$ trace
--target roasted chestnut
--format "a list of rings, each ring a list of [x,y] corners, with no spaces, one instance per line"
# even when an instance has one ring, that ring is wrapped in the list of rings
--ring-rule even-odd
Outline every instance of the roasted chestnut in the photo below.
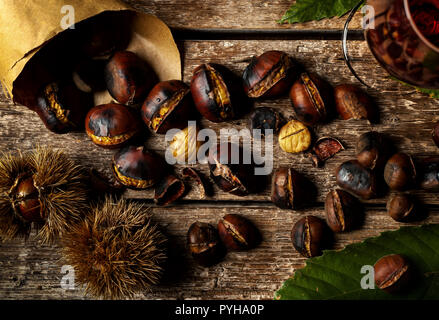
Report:
[[[112,167],[115,178],[122,184],[129,188],[138,189],[146,189],[156,184],[162,176],[166,168],[164,161],[158,156],[148,151],[143,147],[128,146],[120,150],[114,155]]]
[[[243,74],[244,85],[244,89],[249,98],[259,98],[261,97],[270,98],[284,94],[291,86],[297,76],[299,68],[285,52],[277,51],[268,51],[256,58],[253,58],[250,64],[246,68]]]
[[[233,214],[228,214],[219,221],[218,225],[218,229],[219,235],[226,248],[230,250],[248,250],[253,248],[257,246],[261,241],[262,237],[259,231],[253,223],[249,220],[239,215]]]
[[[79,90],[73,83],[67,82],[53,82],[43,87],[37,99],[37,105],[34,110],[39,116],[47,128],[52,132],[60,134],[78,130],[83,128],[84,119],[88,111],[93,105],[93,96]]]
[[[439,191],[439,157],[431,157],[421,161],[419,168],[420,168],[419,181],[420,187],[425,190],[435,191]]]
[[[273,174],[271,192],[271,201],[278,207],[282,209],[296,209],[302,207],[310,200],[314,192],[313,187],[310,182],[305,179],[306,178],[292,168],[287,168],[283,167],[277,169]]]
[[[156,184],[155,189],[154,201],[157,205],[164,206],[168,205],[178,200],[184,195],[185,191],[185,184],[179,179],[173,175],[169,175],[164,178],[158,183]]]
[[[129,51],[120,51],[115,53],[106,65],[104,74],[107,88],[112,97],[120,103],[122,104],[131,105],[143,102],[149,92],[158,81],[157,76],[151,67],[134,53]]]
[[[363,199],[370,199],[376,197],[378,191],[377,186],[377,179],[375,173],[369,169],[362,166],[359,162],[355,160],[351,160],[343,163],[337,168],[336,175],[337,183],[340,187],[357,196]]]
[[[331,232],[323,220],[314,216],[306,216],[296,222],[291,233],[291,237],[294,248],[303,256],[309,258],[321,255],[323,249],[329,248],[332,243],[332,237]]]
[[[385,143],[383,136],[380,133],[373,131],[367,132],[361,135],[358,140],[356,149],[358,162],[363,166],[370,169],[381,168],[383,167],[387,158],[388,148]]]
[[[327,223],[330,228],[335,232],[341,232],[350,231],[356,224],[359,218],[359,214],[361,210],[359,201],[354,197],[348,193],[339,189],[328,192],[325,203],[325,210],[327,219]]]
[[[336,109],[339,114],[343,120],[347,120],[352,119],[358,120],[365,119],[371,122],[376,122],[378,117],[378,111],[373,101],[370,96],[357,86],[351,85],[338,85],[334,91],[335,95],[335,99]]]
[[[401,255],[396,254],[392,254],[383,257],[377,261],[374,267],[375,282],[378,288],[386,292],[391,293],[397,293],[405,290],[408,286],[412,277],[412,269],[409,262],[406,258]]]
[[[387,162],[384,169],[384,179],[389,187],[393,190],[402,191],[414,186],[416,179],[416,171],[415,166],[411,157],[404,153],[397,153],[390,158]]]
[[[210,169],[211,177],[221,190],[239,196],[245,196],[253,190],[252,182],[254,182],[254,165],[244,163],[243,150],[240,146],[230,143],[217,144],[216,148],[212,148],[209,153],[208,160]]]
[[[344,149],[343,144],[337,139],[329,137],[324,137],[317,140],[315,144],[310,153],[311,158],[315,167],[321,167],[325,161],[331,158]]]
[[[267,107],[257,108],[250,116],[249,121],[249,126],[251,130],[253,135],[255,134],[254,130],[260,130],[261,136],[266,137],[268,130],[272,130],[272,134],[276,134],[284,124],[284,120],[282,116],[275,110],[271,108]]]
[[[204,64],[199,66],[194,70],[190,88],[194,103],[200,114],[210,121],[218,123],[230,120],[234,118],[236,113],[235,99],[236,95],[235,81],[230,71],[223,66],[215,64]]]
[[[86,133],[96,145],[107,148],[118,148],[122,146],[139,133],[141,129],[140,122],[138,118],[130,108],[123,105],[111,103],[94,107],[89,112],[86,117],[85,123]]]
[[[388,214],[396,221],[401,222],[407,222],[415,218],[416,212],[415,204],[412,197],[406,194],[393,194],[389,199],[386,206]]]
[[[187,122],[190,118],[193,105],[192,98],[190,92],[190,88],[184,82],[177,80],[167,81],[159,82],[151,91],[145,101],[141,109],[142,119],[151,130],[156,133],[162,134],[173,128],[184,129],[188,124]]]
[[[310,126],[314,125],[325,120],[329,112],[331,101],[331,91],[329,85],[316,75],[303,72],[290,89],[290,96],[297,119]]]
[[[27,222],[44,222],[43,210],[39,196],[38,190],[34,187],[34,181],[32,177],[24,177],[18,184],[15,191],[16,195],[15,209],[19,212],[21,217]]]
[[[299,153],[305,151],[310,147],[312,139],[311,133],[305,125],[299,121],[295,120],[291,120],[291,121],[284,125],[280,131],[278,139],[280,146],[282,150],[288,153]]]
[[[194,260],[199,264],[206,267],[216,264],[225,256],[226,250],[219,237],[218,232],[211,224],[199,222],[195,222],[190,227],[187,234],[187,244]]]

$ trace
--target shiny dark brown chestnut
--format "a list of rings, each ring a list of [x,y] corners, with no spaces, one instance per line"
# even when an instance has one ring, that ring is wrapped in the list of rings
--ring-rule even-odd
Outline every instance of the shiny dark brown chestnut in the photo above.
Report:
[[[311,126],[324,121],[326,119],[330,109],[331,99],[331,95],[332,93],[328,84],[316,75],[303,72],[290,89],[290,97],[297,119],[301,121],[307,125]]]
[[[358,140],[356,149],[358,162],[363,166],[370,169],[381,168],[381,170],[387,160],[387,156],[388,150],[383,137],[380,133],[373,131],[367,132],[361,135]]]
[[[34,185],[34,181],[32,177],[22,178],[18,184],[15,191],[16,195],[15,209],[20,213],[21,218],[28,222],[43,222],[44,220],[41,203],[39,199],[39,194],[37,190]]]
[[[360,204],[358,200],[354,197],[348,193],[339,189],[328,192],[325,203],[325,210],[327,219],[327,223],[330,228],[335,232],[340,232],[351,231],[356,224],[360,211]]]
[[[357,86],[351,85],[339,85],[334,89],[335,97],[335,101],[336,109],[339,114],[343,120],[347,120],[351,119],[360,120],[362,119],[369,120],[369,122],[376,122],[378,117],[378,111],[373,101],[370,96]]]
[[[210,121],[218,123],[230,120],[234,118],[236,113],[235,98],[236,83],[235,85],[231,72],[223,66],[215,64],[204,64],[197,67],[194,71],[190,87],[194,103],[200,114]]]
[[[406,258],[401,255],[397,254],[392,254],[383,257],[377,261],[374,267],[375,282],[378,288],[384,291],[390,293],[398,293],[405,290],[408,286],[412,277],[412,269],[409,262]]]
[[[218,229],[219,235],[223,243],[227,249],[232,250],[248,250],[253,248],[257,246],[261,241],[262,237],[259,231],[253,223],[249,220],[239,215],[233,214],[228,214],[219,221],[218,225]]]
[[[183,182],[179,179],[173,175],[168,175],[155,185],[155,190],[154,201],[157,205],[161,206],[165,206],[170,204],[178,200],[184,195],[185,191],[185,186]]]
[[[156,184],[160,179],[166,169],[166,165],[160,157],[148,151],[143,147],[128,146],[120,150],[114,155],[112,167],[115,178],[122,184],[127,187],[135,189],[146,189]]]
[[[190,227],[187,234],[187,244],[194,260],[199,264],[206,267],[211,266],[217,263],[225,256],[226,250],[219,237],[218,232],[211,224],[199,222],[195,222]]]
[[[317,140],[310,154],[311,159],[313,162],[314,167],[320,167],[329,159],[333,157],[338,153],[344,150],[343,144],[337,139],[330,137],[324,137]]]
[[[254,130],[260,130],[261,136],[265,137],[270,129],[272,134],[276,134],[285,123],[285,121],[279,112],[273,109],[268,107],[262,107],[257,109],[250,115],[249,122],[249,126],[253,136],[254,136],[255,132]]]
[[[129,51],[119,51],[114,54],[107,64],[104,72],[107,88],[112,97],[120,103],[123,104],[130,105],[143,102],[149,92],[158,81],[156,74],[146,61],[144,61],[134,53]]]
[[[384,169],[384,179],[389,187],[393,190],[401,191],[406,190],[414,186],[416,179],[416,171],[415,166],[411,157],[404,153],[397,153],[390,158],[387,162]]]
[[[359,197],[363,199],[370,199],[376,197],[378,189],[377,186],[377,179],[375,173],[369,169],[362,166],[359,162],[355,160],[351,160],[343,163],[338,168],[336,172],[336,177],[338,186]]]
[[[304,206],[310,198],[310,194],[312,193],[310,182],[305,179],[302,175],[292,168],[280,167],[273,174],[271,192],[271,201],[278,207],[282,209],[296,209]]]
[[[85,122],[86,133],[96,145],[106,148],[118,148],[124,145],[140,132],[141,128],[140,122],[138,118],[130,108],[119,104],[107,104],[93,107],[87,115]]]
[[[208,158],[211,177],[221,190],[239,196],[245,196],[252,192],[253,187],[252,183],[254,180],[254,165],[244,163],[243,149],[238,145],[230,143],[222,143],[211,149]]]
[[[159,82],[151,91],[145,101],[141,109],[142,119],[153,132],[162,134],[173,128],[184,129],[188,124],[187,122],[190,118],[193,105],[192,98],[190,92],[190,88],[184,82],[177,80]]]
[[[51,131],[55,133],[61,134],[82,129],[84,123],[84,119],[88,111],[93,105],[93,96],[79,90],[73,83],[57,82],[52,82],[44,87],[40,92],[37,99],[37,104],[35,110],[47,128]]]
[[[439,191],[439,157],[430,157],[421,161],[419,166],[420,170],[419,177],[419,183],[421,188],[425,190],[434,191]]]
[[[246,68],[243,74],[244,85],[244,89],[248,97],[253,98],[272,98],[283,94],[288,91],[297,76],[299,68],[285,52],[277,51],[268,51],[257,57],[252,59],[251,63]]]
[[[436,122],[433,128],[431,133],[432,137],[433,140],[437,147],[439,147],[439,122]]]
[[[396,221],[401,222],[407,222],[415,218],[416,212],[416,207],[412,197],[406,194],[393,194],[389,199],[386,206],[388,214]]]
[[[306,216],[296,222],[291,233],[291,237],[294,248],[303,256],[309,258],[321,255],[322,254],[322,250],[330,247],[332,239],[331,232],[325,222],[320,218],[313,216]]]

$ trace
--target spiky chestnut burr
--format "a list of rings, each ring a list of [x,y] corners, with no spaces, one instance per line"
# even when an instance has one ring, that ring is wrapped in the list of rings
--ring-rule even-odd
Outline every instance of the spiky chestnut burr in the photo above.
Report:
[[[68,264],[72,265],[75,270],[76,281],[86,286],[86,292],[105,299],[118,299],[132,296],[136,293],[149,290],[151,286],[159,282],[162,272],[162,265],[166,258],[164,247],[166,239],[151,219],[150,211],[143,205],[122,200],[115,201],[112,197],[107,197],[104,201],[94,206],[84,221],[74,227],[70,232],[63,236],[63,255]]]

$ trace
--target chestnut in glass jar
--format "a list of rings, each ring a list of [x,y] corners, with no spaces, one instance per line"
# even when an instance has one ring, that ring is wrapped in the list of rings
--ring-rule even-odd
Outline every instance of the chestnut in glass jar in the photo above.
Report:
[[[107,88],[112,97],[119,103],[129,105],[135,104],[143,102],[149,92],[158,81],[157,75],[149,65],[134,53],[129,51],[119,51],[114,54],[107,64],[104,72]]]
[[[166,165],[160,157],[146,150],[144,147],[129,146],[120,150],[114,155],[112,167],[115,178],[126,187],[134,189],[146,189],[156,184],[162,176],[166,170]]]
[[[384,179],[391,190],[403,191],[414,186],[416,179],[416,171],[415,166],[411,157],[404,153],[397,153],[390,158],[387,162],[384,169]]]
[[[219,221],[218,225],[218,229],[219,235],[223,243],[227,249],[232,250],[248,250],[253,248],[257,246],[261,241],[262,237],[259,231],[255,225],[249,220],[239,215],[235,214],[227,214]]]
[[[336,109],[339,114],[343,120],[347,120],[351,119],[360,120],[362,119],[369,120],[369,122],[376,122],[378,117],[378,111],[373,101],[370,96],[357,86],[353,85],[340,85],[334,88],[335,97],[335,101]]]
[[[96,145],[106,148],[118,148],[124,145],[140,132],[141,128],[140,122],[138,118],[130,108],[123,105],[111,103],[94,107],[89,112],[86,117],[85,124],[87,134]]]
[[[386,292],[391,293],[398,293],[406,289],[410,283],[412,276],[412,269],[409,262],[406,258],[401,255],[397,254],[392,254],[383,257],[377,261],[374,266],[375,282],[378,288]]]
[[[306,216],[295,223],[291,233],[291,237],[294,248],[304,257],[309,258],[321,255],[323,249],[329,248],[332,243],[332,237],[331,232],[325,222],[320,218],[313,216]]]
[[[218,231],[211,224],[199,222],[195,222],[190,227],[187,234],[187,244],[192,256],[196,262],[202,266],[208,267],[217,263],[225,256],[226,250],[219,237]]]
[[[331,100],[331,90],[328,84],[324,80],[313,74],[309,74],[305,72],[301,74],[291,88],[290,93],[290,97],[297,119],[309,126],[314,125],[325,120],[329,112]]]
[[[327,223],[330,228],[335,232],[342,232],[351,231],[356,224],[358,216],[361,210],[359,201],[354,197],[348,193],[339,189],[328,192],[325,203],[325,210],[327,219]]]
[[[243,74],[244,86],[245,93],[251,98],[273,98],[284,94],[291,86],[297,76],[298,70],[299,68],[285,52],[277,51],[268,51],[256,58],[254,58],[246,68]]]
[[[194,71],[190,87],[194,103],[200,114],[210,121],[218,123],[230,120],[234,118],[236,113],[235,96],[236,98],[236,84],[231,71],[224,67],[216,64],[204,64],[197,67]]]
[[[142,119],[151,130],[156,133],[162,134],[173,128],[183,129],[183,128],[187,127],[187,122],[190,118],[193,104],[189,86],[183,82],[178,80],[171,80],[158,83],[151,91],[145,101],[141,109]]]
[[[359,162],[355,160],[351,160],[343,163],[338,168],[336,172],[336,177],[338,186],[359,197],[366,200],[376,197],[378,189],[377,186],[377,179],[375,173],[369,169],[362,166]]]

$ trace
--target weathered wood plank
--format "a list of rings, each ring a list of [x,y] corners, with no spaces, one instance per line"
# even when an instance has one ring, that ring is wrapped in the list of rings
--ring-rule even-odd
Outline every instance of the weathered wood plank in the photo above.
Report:
[[[163,228],[169,237],[171,246],[170,258],[175,268],[169,269],[161,285],[153,288],[152,293],[139,294],[138,299],[272,299],[275,290],[296,270],[303,267],[306,261],[294,250],[290,241],[290,231],[295,222],[304,214],[313,214],[324,218],[323,209],[317,209],[291,213],[271,208],[239,207],[213,208],[181,206],[166,208],[153,208],[154,218]],[[65,291],[59,286],[62,275],[60,271],[63,264],[58,246],[40,246],[31,239],[27,244],[19,240],[0,244],[0,298],[5,299],[73,299],[92,298],[84,296],[83,288],[78,287],[74,290]],[[264,239],[259,247],[247,252],[233,252],[228,254],[223,262],[209,268],[200,267],[195,264],[185,248],[186,234],[188,228],[195,221],[209,222],[215,225],[222,216],[228,213],[237,213],[251,219],[261,231]],[[337,235],[336,249],[340,249],[350,243],[361,241],[368,237],[376,236],[383,231],[396,229],[402,225],[395,222],[382,211],[372,209],[367,211],[364,225],[360,230]],[[439,223],[438,211],[432,211],[426,223]]]
[[[160,18],[171,27],[176,28],[188,28],[205,29],[216,28],[239,29],[250,29],[254,28],[267,29],[281,28],[302,29],[342,29],[347,17],[339,18],[325,19],[321,21],[290,25],[279,25],[277,22],[295,0],[279,0],[269,1],[265,0],[225,1],[219,1],[209,0],[205,1],[189,0],[178,1],[168,0],[149,1],[145,0],[123,0],[128,4],[141,11],[154,14]],[[361,28],[361,15],[358,13],[352,24],[352,28]]]

